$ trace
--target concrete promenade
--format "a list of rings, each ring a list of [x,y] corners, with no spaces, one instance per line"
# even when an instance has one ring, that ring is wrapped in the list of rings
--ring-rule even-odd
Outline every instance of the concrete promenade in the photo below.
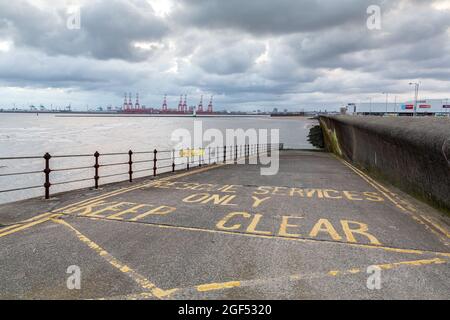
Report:
[[[0,206],[0,299],[280,299],[450,299],[450,223],[448,217],[392,187],[376,181],[350,164],[324,152],[282,151],[280,155],[280,172],[274,176],[260,176],[260,165],[232,165],[220,164],[158,177],[111,185],[99,190],[83,190],[61,194],[50,200],[34,199]],[[80,289],[68,290],[68,266],[79,266],[81,273]],[[371,287],[378,272],[381,280],[379,289]]]

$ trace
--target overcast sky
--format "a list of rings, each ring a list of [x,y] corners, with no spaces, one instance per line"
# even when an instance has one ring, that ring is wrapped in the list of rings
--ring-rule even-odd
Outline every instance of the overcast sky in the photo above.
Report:
[[[169,107],[176,107],[180,94],[188,94],[190,105],[197,104],[201,94],[215,96],[215,106],[228,109],[285,108],[296,110],[310,106],[337,106],[349,102],[385,101],[382,92],[390,92],[390,99],[407,100],[413,99],[413,88],[407,84],[412,81],[421,81],[421,98],[450,98],[450,1],[414,0],[147,0],[71,0],[0,0],[0,106],[57,105],[70,105],[80,108],[122,104],[124,92],[139,92],[143,105],[160,107],[165,92],[169,97]],[[377,4],[381,10],[381,29],[376,29],[366,8]],[[80,27],[72,23],[78,5],[80,9]]]

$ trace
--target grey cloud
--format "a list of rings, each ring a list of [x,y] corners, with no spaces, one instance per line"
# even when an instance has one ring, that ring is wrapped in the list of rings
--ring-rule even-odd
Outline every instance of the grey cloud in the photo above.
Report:
[[[0,2],[1,21],[7,24],[6,32],[12,36],[17,46],[23,46],[36,48],[52,55],[62,54],[73,56],[91,56],[97,59],[119,59],[137,61],[146,59],[149,54],[134,47],[133,42],[138,41],[154,41],[160,39],[169,31],[164,21],[154,15],[152,7],[145,1],[134,1],[104,0],[92,1],[81,7],[81,28],[77,30],[71,30],[66,27],[66,23],[69,16],[65,8],[58,7],[54,9],[42,10],[35,6],[29,1],[20,0],[12,2]]]
[[[365,23],[366,17],[366,10],[369,5],[385,3],[381,0],[361,0],[357,1],[349,0],[308,0],[300,1],[280,0],[276,1],[270,0],[250,0],[246,1],[238,0],[183,0],[173,16],[184,23],[203,28],[234,29],[244,30],[254,34],[284,34],[327,29],[331,27],[351,23]]]
[[[433,10],[431,1],[409,0],[384,1],[346,0],[239,1],[235,0],[180,1],[175,11],[165,18],[157,17],[146,0],[102,0],[87,2],[82,8],[82,30],[70,30],[66,28],[66,11],[60,6],[39,8],[24,0],[9,2],[0,0],[0,40],[12,39],[15,47],[9,52],[0,52],[0,82],[5,86],[14,86],[40,89],[48,87],[113,93],[120,103],[124,91],[140,91],[143,96],[152,96],[158,106],[160,97],[165,93],[175,97],[179,94],[214,93],[222,104],[268,104],[281,99],[293,104],[299,101],[312,101],[337,100],[386,91],[400,93],[411,90],[406,83],[410,80],[423,79],[444,94],[450,80],[450,10]],[[382,6],[382,31],[371,31],[366,28],[367,5],[378,3]],[[158,43],[150,50],[140,50],[132,46],[134,41]],[[256,59],[267,50],[264,60],[257,63]]]
[[[264,52],[265,48],[263,44],[257,43],[254,41],[237,41],[230,46],[217,43],[213,46],[200,46],[196,51],[191,62],[198,65],[206,72],[215,73],[221,75],[226,75],[238,73],[243,73],[249,70],[259,56]]]

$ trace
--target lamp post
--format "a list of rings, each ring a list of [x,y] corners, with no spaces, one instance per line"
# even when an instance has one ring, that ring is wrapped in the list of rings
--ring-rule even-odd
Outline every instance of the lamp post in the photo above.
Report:
[[[394,112],[396,115],[397,111],[397,96],[395,96],[394,108]]]
[[[386,95],[386,105],[385,103],[386,111],[386,115],[388,111],[388,98],[389,94],[390,93],[386,92],[381,93]]]
[[[369,115],[373,114],[372,113],[372,98],[368,98],[369,102],[370,102],[369,109]]]
[[[408,84],[410,85],[414,85],[415,87],[415,94],[414,111],[413,116],[416,116],[417,114],[417,105],[419,90],[420,82],[412,82]]]
[[[450,108],[448,108],[448,98],[444,99],[446,100],[446,103],[445,104],[448,111],[446,112],[448,113],[447,116],[450,117]]]

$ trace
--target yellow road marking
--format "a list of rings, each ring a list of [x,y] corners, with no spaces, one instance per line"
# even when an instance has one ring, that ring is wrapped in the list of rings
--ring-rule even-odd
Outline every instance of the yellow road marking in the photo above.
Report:
[[[224,230],[208,229],[197,227],[174,226],[172,225],[143,222],[127,221],[121,221],[121,223],[137,223],[144,226],[157,228],[178,230],[222,234],[258,238],[277,240],[292,241],[306,243],[325,243],[342,245],[359,248],[384,250],[384,251],[400,253],[421,255],[426,254],[432,254],[446,257],[450,257],[450,253],[446,252],[438,252],[427,250],[410,249],[391,247],[368,244],[363,244],[325,240],[316,240],[312,239],[275,235],[267,235],[230,231]],[[80,217],[76,216],[76,218],[87,218],[92,220],[117,221],[112,219],[104,218],[96,219],[88,217]]]
[[[53,214],[52,212],[48,212],[46,213],[40,214],[31,218],[17,222],[13,225],[8,226],[0,229],[0,233],[3,233],[4,231],[18,227],[26,223],[31,222],[49,215]]]
[[[41,223],[49,220],[49,218],[41,220],[36,221],[37,219],[49,216],[56,213],[60,214],[60,211],[75,207],[80,204],[84,205],[111,197],[117,195],[121,194],[145,187],[150,186],[158,181],[175,179],[186,176],[210,170],[224,165],[226,164],[218,164],[212,165],[199,169],[173,175],[164,178],[152,180],[151,182],[142,183],[128,188],[124,188],[117,190],[91,198],[68,205],[51,211],[46,213],[40,214],[26,220],[21,221],[10,226],[5,227],[0,230],[0,238],[7,235],[26,229]]]
[[[70,229],[77,235],[78,239],[87,245],[91,249],[104,259],[114,267],[120,271],[126,274],[145,290],[149,290],[151,294],[160,299],[168,296],[178,289],[164,290],[159,288],[154,284],[149,281],[149,280],[114,257],[101,247],[97,244],[84,235],[79,231],[71,225],[65,221],[60,219],[52,219],[53,222],[60,224]]]
[[[158,182],[159,181],[166,181],[183,177],[199,173],[217,168],[225,164],[217,164],[215,165],[210,165],[210,166],[194,170],[167,176],[163,178],[158,179],[154,179],[149,182],[141,183],[137,185],[131,186],[133,187],[122,188],[118,190],[111,191],[111,192],[94,197],[87,199],[53,210],[53,212],[57,212],[71,208],[81,205],[85,205],[101,200],[132,191],[142,188],[149,187]]]
[[[123,295],[112,296],[95,299],[92,300],[141,300],[150,299],[154,297],[151,293],[147,292],[144,292],[140,293],[135,293]]]
[[[437,258],[433,259],[423,260],[410,261],[406,261],[393,263],[387,264],[383,264],[375,265],[382,269],[393,269],[400,266],[404,265],[413,266],[420,266],[434,264],[443,264],[448,262],[449,261],[443,259]]]
[[[422,218],[426,221],[432,225],[437,229],[443,233],[443,234],[449,238],[450,238],[450,233],[443,227],[437,223],[433,221],[432,221],[430,217],[428,217],[421,215]]]
[[[62,215],[58,214],[47,213],[40,216],[48,215],[40,219],[34,220],[28,223],[16,225],[16,227],[14,228],[9,228],[8,230],[4,231],[5,230],[0,230],[0,238],[9,235],[29,228],[47,221],[55,217],[61,216]]]
[[[368,266],[364,267],[353,267],[348,269],[338,270],[334,270],[305,274],[297,274],[272,278],[248,280],[232,281],[220,283],[210,283],[202,284],[191,287],[178,288],[177,293],[189,291],[205,292],[229,289],[239,287],[246,287],[258,285],[266,285],[269,283],[279,281],[295,281],[321,279],[331,277],[335,277],[350,276],[362,273]],[[449,262],[447,259],[433,258],[435,259],[412,260],[383,264],[377,264],[371,265],[378,267],[383,270],[392,270],[402,266],[411,267],[415,267],[439,264],[445,264]],[[149,298],[148,293],[144,292],[145,293],[130,294],[130,295],[106,298],[104,299],[127,299],[131,300],[138,299],[144,299]]]
[[[363,172],[344,160],[335,156],[341,162],[348,167],[357,174],[368,183],[380,192],[398,208],[402,211],[408,214],[412,219],[421,224],[428,230],[438,237],[438,238],[443,244],[447,246],[449,245],[448,241],[442,237],[442,235],[431,228],[423,221],[421,217],[418,216],[413,212],[407,209],[401,205],[384,191],[380,188],[382,188],[386,190],[390,190],[385,187],[383,187],[379,184],[375,182]],[[389,192],[393,195],[395,193]],[[441,231],[438,227],[437,230]],[[446,233],[443,234],[447,235]]]
[[[217,168],[225,164],[219,164],[217,165],[213,165],[203,168],[195,170],[177,174],[163,178],[152,180],[149,182],[143,183],[132,187],[119,189],[112,192],[82,201],[57,209],[53,210],[53,212],[58,212],[78,207],[79,206],[83,206],[118,195],[139,189],[143,188],[150,187],[160,181],[166,181],[183,177],[199,173],[213,169]]]
[[[364,267],[366,268],[357,267],[341,270],[333,270],[321,272],[305,274],[297,274],[285,276],[262,279],[245,280],[225,282],[223,283],[210,283],[198,285],[191,287],[179,288],[177,292],[181,292],[195,290],[199,292],[205,292],[215,290],[222,290],[237,287],[246,287],[258,285],[265,285],[272,282],[281,281],[298,281],[305,280],[326,278],[328,277],[349,276],[358,274],[364,271],[368,266]],[[418,260],[408,261],[404,261],[392,263],[373,265],[384,270],[390,270],[398,268],[402,266],[414,267],[438,264],[444,264],[448,263],[448,260],[437,258],[432,259]]]
[[[389,195],[378,186],[372,182],[370,180],[363,172],[361,172],[353,166],[343,159],[337,158],[340,161],[349,168],[362,178],[364,180],[378,191],[380,192],[398,208],[401,210],[406,212],[407,210],[402,206],[398,203]]]
[[[240,281],[229,281],[231,282],[217,283],[213,283],[200,285],[196,286],[197,291],[202,292],[217,290],[226,289],[237,287],[241,286],[240,285]]]
[[[95,202],[104,198],[115,195],[115,193],[125,191],[132,191],[128,189],[133,189],[141,186],[147,184],[147,181],[146,183],[142,183],[138,185],[133,185],[132,187],[122,188],[108,192],[109,193],[104,193],[97,196],[82,200],[81,201],[69,204],[63,207],[57,208],[52,211],[57,212],[62,211],[75,206],[82,205],[86,205],[92,202]]]

